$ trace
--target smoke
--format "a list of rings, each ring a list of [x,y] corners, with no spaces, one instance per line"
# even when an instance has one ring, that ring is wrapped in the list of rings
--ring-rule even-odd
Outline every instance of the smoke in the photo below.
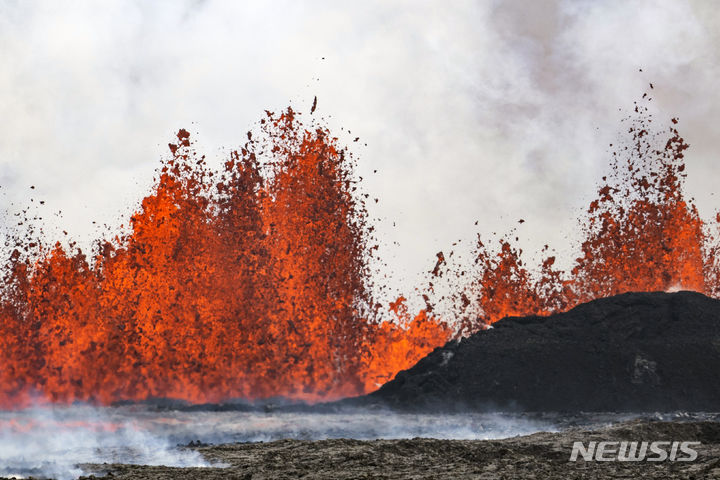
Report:
[[[349,438],[361,440],[413,438],[420,437],[447,439],[480,440],[502,438],[542,431],[556,431],[550,422],[492,414],[407,414],[358,410],[352,410],[339,413],[308,413],[276,412],[265,414],[253,412],[195,412],[191,414],[180,412],[173,413],[174,423],[167,426],[164,433],[175,441],[186,442],[195,438],[207,443],[251,442],[272,441],[282,439],[317,440],[340,438]]]
[[[14,412],[0,412],[0,476],[21,478],[29,476],[55,478],[59,480],[75,478],[83,474],[82,464],[115,463],[188,467],[210,466],[197,452],[190,450],[180,450],[166,438],[152,431],[142,418],[134,418],[125,412],[82,406],[52,408],[37,408]]]
[[[614,141],[620,107],[627,108],[654,82],[654,105],[665,117],[680,116],[682,132],[692,146],[689,161],[689,194],[696,197],[701,211],[710,212],[715,188],[714,153],[720,150],[720,139],[713,130],[720,111],[720,101],[714,92],[720,64],[720,18],[712,2],[675,0],[590,2],[584,0],[416,2],[233,2],[220,0],[148,3],[119,0],[107,2],[3,2],[0,7],[0,44],[5,66],[0,73],[2,119],[0,123],[0,179],[5,203],[27,204],[34,184],[34,195],[47,201],[40,211],[50,224],[55,210],[64,210],[63,228],[82,240],[93,237],[94,221],[118,225],[151,185],[152,170],[172,133],[182,126],[198,133],[211,159],[215,148],[237,146],[265,108],[277,110],[291,102],[300,110],[309,111],[313,96],[318,95],[318,115],[326,116],[337,134],[341,126],[353,131],[343,137],[360,154],[367,190],[382,199],[370,213],[386,220],[377,228],[396,285],[405,290],[417,273],[429,269],[435,253],[459,238],[471,241],[475,233],[503,232],[519,218],[529,219],[518,232],[529,253],[546,243],[564,246],[597,178],[604,174],[607,144]]]
[[[201,467],[210,465],[196,451],[176,446],[198,441],[205,443],[254,442],[284,439],[315,440],[337,438],[351,438],[364,440],[427,437],[446,439],[493,439],[533,433],[539,431],[556,431],[550,419],[536,419],[496,414],[458,414],[454,415],[402,414],[380,411],[355,410],[332,414],[277,412],[267,413],[232,411],[221,412],[160,410],[141,405],[101,408],[75,405],[70,407],[37,408],[13,412],[0,412],[0,476],[44,476],[61,479],[68,479],[99,470],[89,465],[108,463]]]

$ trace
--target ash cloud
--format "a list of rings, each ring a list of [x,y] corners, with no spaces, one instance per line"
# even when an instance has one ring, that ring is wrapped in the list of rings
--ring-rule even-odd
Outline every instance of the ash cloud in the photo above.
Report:
[[[651,83],[658,119],[679,116],[681,131],[692,146],[688,157],[689,189],[706,217],[715,209],[713,163],[720,141],[713,128],[720,113],[720,101],[714,93],[720,66],[720,16],[710,1],[571,1],[567,0],[482,2],[362,2],[351,5],[320,1],[294,2],[136,2],[116,0],[102,3],[5,2],[0,6],[1,98],[0,179],[3,205],[10,210],[25,205],[32,194],[47,201],[40,209],[48,223],[89,244],[97,222],[119,225],[149,188],[154,167],[173,131],[183,126],[200,133],[201,145],[215,161],[222,161],[221,147],[235,148],[265,109],[281,109],[289,102],[306,113],[317,95],[319,115],[324,115],[337,133],[341,126],[352,131],[344,140],[361,156],[360,169],[368,191],[382,200],[370,213],[383,219],[378,229],[395,286],[405,291],[419,273],[431,268],[435,253],[460,238],[469,243],[476,233],[505,232],[521,217],[528,221],[518,230],[526,250],[532,252],[546,243],[565,249],[575,234],[575,217],[585,206],[606,166],[608,144],[616,140],[623,108],[629,110]],[[50,215],[57,210],[65,212],[61,220]]]

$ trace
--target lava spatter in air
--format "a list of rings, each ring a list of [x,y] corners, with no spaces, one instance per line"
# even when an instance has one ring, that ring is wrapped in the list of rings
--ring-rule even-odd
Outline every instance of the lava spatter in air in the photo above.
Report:
[[[414,318],[405,311],[391,323],[381,321],[369,288],[370,230],[353,171],[354,161],[324,127],[302,124],[297,113],[290,109],[278,115],[269,114],[261,121],[259,139],[249,134],[245,147],[232,153],[220,171],[213,171],[194,150],[188,132],[181,129],[159,171],[155,186],[131,218],[129,231],[110,240],[100,240],[92,256],[57,244],[31,255],[15,249],[5,269],[1,330],[0,406],[13,407],[33,401],[106,403],[162,397],[207,403],[232,398],[256,399],[278,396],[312,401],[368,392],[412,364],[450,336],[444,324],[422,312]]]
[[[370,259],[375,247],[372,230],[354,172],[354,159],[324,127],[304,122],[292,109],[266,116],[241,150],[231,152],[221,169],[211,169],[195,151],[188,132],[181,129],[158,173],[155,185],[132,216],[127,231],[98,241],[92,253],[81,252],[74,244],[52,244],[24,218],[19,221],[17,233],[9,237],[0,312],[0,407],[18,407],[34,401],[107,403],[161,397],[211,403],[233,398],[257,399],[279,396],[313,402],[370,392],[450,338],[473,332],[509,315],[546,314],[566,310],[583,301],[628,291],[689,289],[720,296],[717,224],[706,225],[684,191],[686,145],[674,122],[666,129],[654,129],[653,118],[640,106],[627,122],[629,139],[614,148],[609,172],[581,220],[583,238],[570,270],[558,269],[548,247],[539,265],[527,265],[511,236],[501,240],[497,251],[478,238],[472,261],[453,268],[451,255],[438,254],[431,275],[434,283],[451,281],[450,309],[436,308],[433,283],[422,296],[427,308],[412,314],[402,296],[384,310],[372,296]]]
[[[624,120],[628,138],[619,145],[612,146],[609,174],[603,178],[597,193],[581,220],[583,238],[579,247],[580,253],[569,272],[555,268],[556,256],[545,256],[538,267],[524,264],[522,250],[513,246],[512,235],[499,241],[499,252],[487,247],[479,238],[474,253],[474,263],[457,267],[451,272],[453,315],[456,319],[457,335],[473,332],[504,317],[533,314],[545,315],[566,310],[582,302],[631,291],[693,290],[713,296],[720,294],[717,258],[717,225],[703,222],[694,203],[684,194],[685,168],[684,155],[688,145],[677,130],[677,119],[673,119],[666,128],[656,128],[646,106],[636,104],[635,113]]]

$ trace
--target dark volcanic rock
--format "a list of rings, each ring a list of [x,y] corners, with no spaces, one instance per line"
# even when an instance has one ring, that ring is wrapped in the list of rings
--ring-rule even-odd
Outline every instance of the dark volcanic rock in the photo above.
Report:
[[[720,479],[720,425],[716,422],[663,422],[631,421],[609,426],[552,433],[540,433],[497,440],[447,440],[424,438],[367,441],[348,439],[332,439],[316,441],[293,440],[189,446],[210,461],[220,463],[226,467],[186,468],[138,465],[105,464],[83,465],[86,474],[104,475],[102,478],[115,480],[188,479],[218,480],[223,479],[311,479],[315,480],[370,479],[410,479],[414,480],[457,479],[477,480],[516,479],[552,480],[561,479],[615,480],[620,479]],[[699,455],[695,461],[627,462],[586,461],[581,458],[576,462],[568,462],[574,442],[601,442],[644,441],[650,439],[671,442],[679,439],[701,443],[693,447]],[[80,479],[97,479],[97,476],[84,476]]]
[[[359,403],[378,403],[402,410],[436,409],[447,410],[496,410],[521,409],[531,411],[720,411],[720,301],[692,292],[656,293],[630,293],[589,302],[564,313],[548,316],[510,317],[495,323],[492,328],[437,349],[373,393],[361,399]]]

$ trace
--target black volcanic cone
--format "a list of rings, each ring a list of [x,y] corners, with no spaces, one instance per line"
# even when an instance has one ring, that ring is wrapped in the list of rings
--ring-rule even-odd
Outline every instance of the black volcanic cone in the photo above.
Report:
[[[509,317],[495,323],[492,328],[437,349],[373,393],[361,399],[359,403],[379,403],[403,410],[504,410],[511,409],[531,411],[720,411],[720,301],[694,292],[656,293],[629,293],[582,304],[567,312],[548,316]]]

